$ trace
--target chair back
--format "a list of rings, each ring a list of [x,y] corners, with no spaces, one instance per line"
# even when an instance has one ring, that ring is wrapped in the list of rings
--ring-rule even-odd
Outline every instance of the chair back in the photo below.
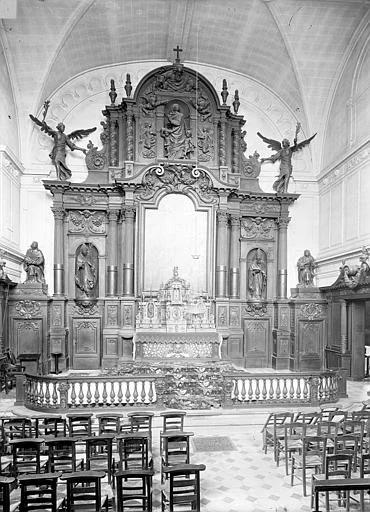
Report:
[[[309,413],[303,412],[298,412],[294,418],[294,422],[298,422],[305,423],[308,425],[314,425],[318,423],[322,418],[322,413],[317,411]]]
[[[28,474],[33,474],[40,473],[40,448],[45,439],[39,438],[29,439],[14,439],[9,442],[12,452],[12,473],[14,477],[27,473]]]
[[[119,470],[140,469],[148,469],[151,461],[151,453],[149,449],[149,434],[146,432],[135,432],[131,433],[123,434],[117,437],[119,460]]]
[[[159,414],[163,419],[163,432],[171,431],[174,430],[178,430],[183,431],[184,427],[184,420],[186,415],[186,411],[166,411]]]
[[[106,414],[97,414],[96,417],[98,421],[98,431],[99,435],[102,434],[120,434],[121,420],[123,417],[123,415],[119,413],[108,413]]]
[[[120,471],[115,475],[116,483],[117,512],[152,512],[152,480],[154,473],[153,469]]]
[[[69,436],[74,437],[84,437],[84,436],[88,437],[92,435],[92,413],[69,413],[65,415],[68,419],[68,424]]]
[[[114,434],[102,434],[96,437],[94,436],[85,438],[86,448],[86,470],[103,470],[107,472],[108,476],[108,483],[110,484],[112,480],[113,464],[112,449]]]
[[[160,433],[160,443],[162,464],[165,466],[173,466],[179,464],[190,464],[190,437],[195,434],[192,432],[168,431]]]
[[[360,461],[360,478],[364,478],[370,475],[370,453],[365,453],[367,454],[362,454]]]
[[[30,418],[20,417],[14,418],[4,419],[2,427],[3,433],[3,438],[7,440],[7,441],[20,438],[22,439],[27,438],[32,438],[32,422]]]
[[[40,431],[41,435],[46,436],[61,437],[65,438],[67,434],[67,430],[66,419],[61,417],[50,417],[48,418],[44,418],[43,422],[40,425]]]
[[[188,510],[194,512],[200,512],[200,472],[205,470],[206,466],[202,464],[196,465],[186,464],[184,465],[178,465],[171,468],[163,468],[164,473],[166,473],[169,479],[169,490],[167,496],[165,491],[162,491],[162,508],[164,505],[168,499],[169,508],[170,512],[177,509],[174,507],[183,507],[179,510]]]
[[[58,471],[67,472],[76,472],[76,445],[75,447],[76,440],[75,438],[65,437],[64,438],[58,437],[59,438],[49,439],[45,442],[48,449],[48,471],[53,473]]]
[[[99,512],[102,507],[101,480],[105,475],[105,471],[83,471],[63,475],[61,479],[67,482],[67,504],[66,509],[69,512],[78,512],[82,510],[93,512]]]
[[[329,421],[322,421],[318,423],[318,431],[317,429],[318,436],[335,436],[339,433],[338,432],[342,433],[340,424],[335,422]]]
[[[9,512],[10,510],[10,494],[12,489],[15,485],[16,480],[14,479],[16,478],[6,477],[0,476],[0,509],[4,512]]]
[[[45,474],[28,475],[20,476],[18,480],[19,480],[21,491],[21,498],[20,511],[24,512],[39,511],[44,511],[57,512],[57,483],[58,479],[61,475],[61,473],[43,473]]]
[[[351,478],[352,459],[352,455],[349,453],[339,453],[335,454],[330,454],[326,456],[325,463],[325,477],[326,479],[342,477],[343,478]]]

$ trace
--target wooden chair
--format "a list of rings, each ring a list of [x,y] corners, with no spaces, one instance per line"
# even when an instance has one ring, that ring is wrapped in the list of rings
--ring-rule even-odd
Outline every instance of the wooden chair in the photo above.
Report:
[[[16,482],[15,478],[9,477],[0,476],[0,509],[4,512],[10,512],[18,507],[18,503],[13,504],[11,508],[11,492],[14,487]]]
[[[165,411],[160,413],[160,415],[163,419],[163,432],[177,430],[184,431],[184,420],[186,415],[186,411]]]
[[[100,413],[95,416],[98,421],[98,435],[105,434],[113,434],[118,435],[121,431],[121,419],[123,418],[123,414],[117,413]]]
[[[3,436],[6,442],[14,439],[21,438],[21,439],[33,437],[32,432],[32,422],[30,418],[24,417],[17,417],[15,418],[4,419],[2,426]]]
[[[294,486],[294,478],[297,477],[296,470],[301,471],[303,490],[303,495],[307,497],[307,474],[308,470],[312,470],[317,473],[323,471],[323,465],[325,460],[327,439],[325,436],[306,436],[302,438],[302,448],[301,453],[293,453],[291,459],[291,485]]]
[[[287,412],[280,413],[271,413],[268,417],[262,429],[263,443],[263,450],[266,455],[268,446],[272,446],[273,448],[274,459],[276,462],[276,455],[277,445],[278,441],[284,439],[285,433],[285,424],[293,421],[294,414]]]
[[[360,461],[359,468],[360,466],[360,478],[369,478],[370,476],[370,453],[366,453],[361,456]],[[364,491],[360,491],[360,509],[361,511],[365,510],[364,493]]]
[[[127,414],[127,416],[130,422],[132,432],[148,432],[149,436],[149,448],[152,452],[152,423],[154,415],[154,412],[148,411],[142,412],[131,412]]]
[[[65,415],[68,420],[68,426],[69,436],[74,437],[90,437],[92,434],[92,418],[93,414],[85,412],[81,412],[77,413],[69,413]]]
[[[290,474],[289,473],[289,461],[293,453],[301,450],[302,446],[302,439],[306,434],[307,424],[297,421],[285,424],[285,430],[284,439],[278,441],[276,453],[276,463],[279,467],[280,459],[280,455],[283,454],[285,461],[285,467],[286,475]]]
[[[113,465],[113,449],[112,449],[114,434],[101,434],[98,436],[94,436],[85,438],[86,448],[86,470],[103,470],[107,472],[108,478],[108,482],[110,485],[112,481]]]
[[[320,407],[321,419],[321,420],[326,421],[330,420],[329,419],[330,414],[339,410],[339,407],[333,406],[328,406],[324,405]]]
[[[141,469],[137,470],[120,471],[116,475],[116,500],[117,505],[116,512],[152,512],[152,481],[154,473],[154,469]]]
[[[54,417],[47,417],[42,420],[39,424],[39,435],[45,438],[48,437],[60,437],[65,438],[67,434],[67,424],[66,419],[61,416],[56,416]]]
[[[152,455],[149,446],[149,432],[133,432],[131,433],[123,434],[117,437],[119,459],[118,466],[119,470],[140,469],[150,469],[152,465]]]
[[[343,453],[351,455],[353,467],[352,468],[353,471],[356,471],[357,466],[357,462],[359,455],[359,447],[361,442],[360,437],[354,434],[345,434],[336,437],[334,443],[334,454],[339,454]]]
[[[108,495],[104,494],[102,496],[101,487],[101,481],[105,475],[105,471],[81,471],[83,472],[78,472],[62,475],[61,480],[65,481],[67,485],[67,489],[66,510],[69,512],[79,512],[83,510],[87,512],[100,512],[104,510],[108,512]]]
[[[324,473],[312,474],[312,481],[319,480],[325,480],[333,478],[351,478],[351,470],[353,462],[351,453],[337,453],[337,454],[326,455],[324,466]],[[345,495],[346,510],[349,511],[350,501],[349,491]],[[329,492],[325,491],[325,497],[326,511],[329,511]],[[340,494],[338,494],[338,506],[341,506],[342,502],[342,498]],[[311,508],[313,508],[314,500],[313,493],[311,493]]]
[[[76,456],[76,438],[64,437],[65,438],[58,437],[51,439],[47,439],[45,443],[48,449],[48,471],[53,473],[56,472],[75,472],[77,468],[83,469],[83,461],[77,461]]]
[[[162,491],[162,510],[166,510],[173,512],[184,510],[195,512],[200,512],[200,472],[205,470],[206,466],[202,464],[198,465],[187,464],[175,466],[170,468],[163,467],[163,470],[168,480],[168,484]]]
[[[61,473],[43,473],[45,474],[25,475],[19,477],[19,482],[21,490],[21,495],[20,512],[46,511],[55,512],[60,509],[64,508],[64,497],[58,497],[57,490],[57,483],[58,479],[61,475]]]
[[[33,474],[40,473],[41,469],[41,461],[40,452],[44,439],[40,438],[29,439],[14,439],[9,442],[12,452],[12,474],[14,477],[18,477],[23,474]]]
[[[178,465],[190,464],[190,437],[194,435],[194,432],[168,431],[166,432],[161,432],[160,436],[161,458],[161,480],[164,481],[165,475],[163,469],[164,467],[168,468]]]

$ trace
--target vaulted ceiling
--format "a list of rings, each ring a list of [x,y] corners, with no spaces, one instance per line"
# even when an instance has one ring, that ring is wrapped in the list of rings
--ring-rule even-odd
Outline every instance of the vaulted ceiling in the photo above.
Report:
[[[183,49],[181,59],[187,63],[198,62],[236,71],[260,82],[273,91],[293,110],[302,109],[309,125],[307,131],[318,130],[330,104],[337,81],[358,35],[369,22],[370,0],[18,0],[16,18],[2,19],[1,38],[9,67],[19,119],[26,117],[29,112],[37,112],[45,99],[62,84],[71,78],[92,68],[114,64],[154,59],[173,61],[174,55],[173,49],[178,43]]]

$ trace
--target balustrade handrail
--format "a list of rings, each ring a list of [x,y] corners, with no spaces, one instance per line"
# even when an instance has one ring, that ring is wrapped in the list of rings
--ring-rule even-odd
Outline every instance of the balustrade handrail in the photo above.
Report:
[[[169,407],[167,402],[169,391],[168,383],[163,375],[144,374],[110,375],[93,376],[89,375],[47,376],[27,374],[18,374],[17,379],[17,398],[16,405],[24,405],[31,409],[49,411],[89,408],[99,408],[125,406],[149,406]],[[335,402],[340,397],[346,396],[346,375],[340,370],[329,370],[306,372],[297,372],[253,373],[241,370],[223,371],[217,384],[224,390],[215,399],[219,406],[234,407],[242,407],[258,404],[270,404],[274,405],[290,403],[301,404],[313,404]]]

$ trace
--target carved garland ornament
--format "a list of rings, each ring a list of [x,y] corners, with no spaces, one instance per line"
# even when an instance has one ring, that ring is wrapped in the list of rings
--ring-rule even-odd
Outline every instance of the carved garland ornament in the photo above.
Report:
[[[183,192],[187,187],[191,187],[195,188],[205,201],[212,202],[216,201],[217,197],[212,188],[212,184],[211,180],[205,171],[188,165],[180,164],[164,164],[159,166],[149,169],[143,178],[142,183],[143,188],[138,197],[146,200],[152,198],[157,190],[165,188],[170,192]]]
[[[244,314],[255,317],[256,318],[265,316],[267,312],[267,306],[265,303],[259,302],[255,302],[257,303],[251,303],[244,307]]]
[[[27,319],[29,319],[40,314],[40,303],[35,301],[29,300],[21,300],[23,301],[18,301],[15,306],[15,308],[19,315]]]
[[[93,303],[89,303],[91,304],[83,305],[75,305],[74,308],[74,313],[78,315],[85,316],[91,316],[97,314],[99,309],[98,305]]]
[[[313,303],[311,303],[307,304],[301,305],[300,310],[300,314],[303,318],[307,318],[309,320],[313,320],[323,315],[323,309],[321,305]]]

